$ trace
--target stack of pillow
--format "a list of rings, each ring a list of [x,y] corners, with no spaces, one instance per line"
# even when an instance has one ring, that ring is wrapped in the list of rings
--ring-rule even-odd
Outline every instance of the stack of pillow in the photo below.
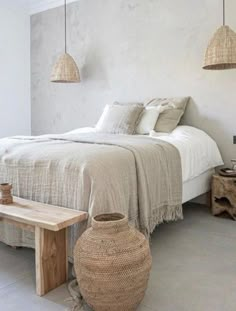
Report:
[[[170,133],[176,128],[180,121],[180,120],[184,113],[190,97],[183,97],[181,98],[157,98],[150,101],[145,105],[141,104],[121,104],[116,102],[113,104],[106,106],[96,126],[96,131],[98,132],[116,134],[136,134],[143,135],[148,134],[152,131]]]

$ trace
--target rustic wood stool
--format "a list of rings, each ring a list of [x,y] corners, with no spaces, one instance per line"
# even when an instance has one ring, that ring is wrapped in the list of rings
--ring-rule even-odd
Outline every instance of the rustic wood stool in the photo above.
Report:
[[[236,177],[225,177],[218,175],[213,175],[212,182],[212,214],[215,215],[222,214],[220,213],[227,212],[235,221],[236,219]]]

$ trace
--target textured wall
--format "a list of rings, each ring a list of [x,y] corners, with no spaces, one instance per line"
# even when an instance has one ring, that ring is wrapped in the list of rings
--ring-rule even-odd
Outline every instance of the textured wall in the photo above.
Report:
[[[222,0],[175,0],[81,0],[68,5],[68,51],[73,55],[80,67],[82,83],[72,85],[49,83],[51,69],[58,56],[63,50],[63,11],[62,7],[37,14],[31,17],[32,87],[32,128],[34,134],[53,132],[62,132],[75,128],[95,124],[105,104],[115,100],[126,101],[142,101],[153,97],[190,95],[193,99],[187,111],[184,122],[206,130],[218,143],[227,163],[231,157],[236,157],[236,147],[232,143],[232,135],[236,133],[235,121],[236,117],[236,70],[217,72],[203,71],[201,67],[206,46],[214,31],[222,24]],[[228,0],[227,21],[236,31],[236,4],[234,0]]]
[[[0,137],[16,135],[29,135],[31,130],[30,118],[30,19],[27,13],[20,9],[15,9],[10,5],[0,2],[0,66],[1,70],[0,85]]]

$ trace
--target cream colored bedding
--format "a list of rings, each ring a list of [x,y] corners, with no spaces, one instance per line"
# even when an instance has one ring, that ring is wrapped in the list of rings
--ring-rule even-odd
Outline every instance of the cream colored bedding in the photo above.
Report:
[[[49,136],[8,138],[0,140],[0,182],[8,182],[13,183],[14,195],[33,200],[80,210],[88,211],[90,216],[88,223],[83,226],[73,226],[70,235],[70,246],[71,250],[78,237],[90,222],[91,217],[99,213],[120,212],[128,215],[130,222],[148,236],[154,229],[156,225],[164,221],[170,221],[182,218],[182,187],[181,164],[179,152],[172,144],[156,139],[137,136],[103,134],[93,133],[73,133],[69,134]],[[0,240],[9,244],[33,247],[34,240],[31,234],[8,225],[0,224]]]

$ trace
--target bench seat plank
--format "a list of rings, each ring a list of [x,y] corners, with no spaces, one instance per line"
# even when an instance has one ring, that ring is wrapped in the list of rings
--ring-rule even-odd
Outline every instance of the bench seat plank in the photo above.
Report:
[[[19,222],[33,226],[37,226],[41,228],[53,231],[58,231],[76,223],[86,220],[88,216],[88,213],[67,208],[45,204],[16,197],[13,197],[13,203],[8,205],[4,205],[0,204],[0,219],[4,217],[13,221]]]

